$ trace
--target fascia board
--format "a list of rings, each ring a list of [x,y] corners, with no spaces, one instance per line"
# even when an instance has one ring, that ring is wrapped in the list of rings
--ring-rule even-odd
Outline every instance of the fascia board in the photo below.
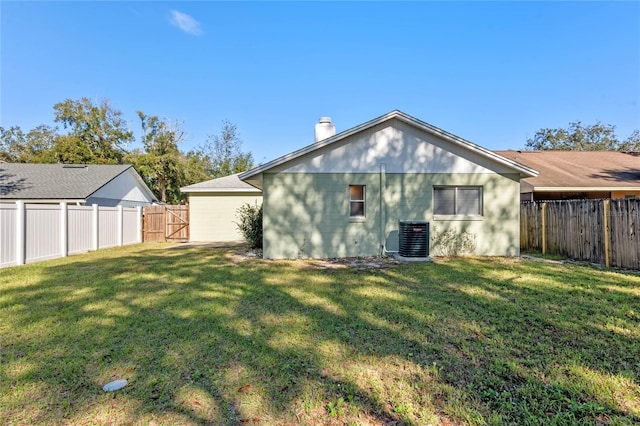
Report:
[[[243,192],[248,193],[261,193],[260,189],[252,188],[241,189],[237,188],[232,189],[216,188],[191,188],[193,189],[185,188],[180,188],[181,193],[228,193],[232,192],[243,193]]]
[[[534,187],[533,192],[571,192],[594,191],[640,191],[640,185],[636,187]]]

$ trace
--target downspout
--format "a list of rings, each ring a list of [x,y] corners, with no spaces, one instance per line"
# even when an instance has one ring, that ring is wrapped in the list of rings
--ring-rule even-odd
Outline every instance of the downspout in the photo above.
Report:
[[[379,236],[380,246],[382,250],[381,255],[384,255],[385,239],[385,224],[386,220],[385,216],[385,203],[384,199],[386,175],[385,164],[381,162],[380,166],[379,181],[379,196],[380,204],[379,208],[380,214],[379,213],[380,221],[380,232]]]
[[[381,219],[380,228],[380,240],[382,252],[381,255],[385,256],[389,254],[397,254],[397,251],[390,251],[386,250],[386,190],[386,167],[384,163],[380,163],[380,221]]]

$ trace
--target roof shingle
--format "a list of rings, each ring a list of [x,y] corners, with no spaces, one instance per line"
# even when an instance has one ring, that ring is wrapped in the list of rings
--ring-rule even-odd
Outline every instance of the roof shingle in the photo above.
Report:
[[[0,197],[4,199],[85,199],[132,166],[128,165],[79,165],[0,163]]]
[[[529,177],[523,180],[537,188],[549,188],[553,187],[570,188],[619,188],[640,187],[640,152],[599,151],[510,151],[494,151],[498,154],[536,170],[540,173],[537,177]]]
[[[194,184],[181,188],[181,192],[189,193],[190,192],[261,192],[258,189],[240,180],[238,174],[231,175],[206,181]]]

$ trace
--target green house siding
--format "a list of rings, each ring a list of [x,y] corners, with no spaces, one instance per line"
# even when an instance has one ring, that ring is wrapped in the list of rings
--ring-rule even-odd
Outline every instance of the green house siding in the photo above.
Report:
[[[519,175],[481,174],[387,174],[385,195],[386,205],[386,249],[392,251],[398,250],[398,220],[428,220],[431,236],[452,229],[457,233],[468,232],[474,235],[477,243],[475,254],[494,256],[498,255],[515,256],[519,255],[520,210],[519,201]],[[482,217],[434,216],[432,202],[434,186],[482,186]],[[432,248],[431,254],[438,255]]]
[[[384,244],[389,251],[398,250],[398,220],[425,220],[429,222],[431,234],[453,228],[457,232],[467,231],[475,235],[477,242],[476,255],[519,255],[519,175],[474,174],[308,173],[264,173],[263,178],[264,218],[264,258],[319,258],[380,255]],[[483,190],[483,215],[479,217],[466,217],[434,216],[432,207],[433,187],[442,185],[481,186]],[[366,214],[364,219],[349,218],[349,185],[366,185]]]
[[[361,256],[372,255],[380,252],[379,191],[380,176],[373,174],[296,174],[265,174],[263,185],[264,214],[263,219],[264,257],[269,258],[315,258]],[[366,185],[365,220],[349,220],[349,186],[351,185]]]

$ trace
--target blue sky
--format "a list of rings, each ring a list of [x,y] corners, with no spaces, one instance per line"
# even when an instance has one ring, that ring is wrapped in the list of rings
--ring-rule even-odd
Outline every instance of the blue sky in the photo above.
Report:
[[[640,3],[579,2],[446,2],[369,3],[361,2],[5,2],[1,2],[1,127],[20,126],[26,131],[40,124],[53,124],[53,105],[68,98],[109,99],[138,133],[137,111],[183,121],[190,138],[181,146],[184,151],[202,143],[208,135],[218,133],[225,118],[238,126],[245,150],[251,151],[258,162],[264,162],[312,143],[314,125],[320,116],[330,116],[340,132],[396,108],[489,149],[519,149],[541,127],[564,127],[577,119],[589,125],[597,120],[616,126],[618,136],[625,137],[640,126]]]

